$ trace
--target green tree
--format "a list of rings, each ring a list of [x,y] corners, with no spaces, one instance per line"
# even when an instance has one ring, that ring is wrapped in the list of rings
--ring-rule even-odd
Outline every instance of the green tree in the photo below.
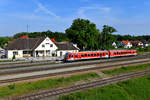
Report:
[[[105,26],[104,24],[103,29],[100,36],[100,44],[102,49],[106,49],[107,50],[112,48],[112,43],[115,42],[116,42],[116,37],[111,33],[116,32],[118,31],[114,28],[110,26],[106,25]]]
[[[12,41],[14,39],[11,37],[0,37],[0,47],[4,48],[7,47],[8,43],[8,41]]]
[[[92,23],[88,20],[77,18],[79,19],[75,19],[72,24],[70,28],[66,29],[66,33],[68,38],[69,38],[71,42],[76,43],[77,43],[79,48],[83,50],[94,50],[98,49],[98,39],[100,32],[96,27],[97,26],[93,23]]]

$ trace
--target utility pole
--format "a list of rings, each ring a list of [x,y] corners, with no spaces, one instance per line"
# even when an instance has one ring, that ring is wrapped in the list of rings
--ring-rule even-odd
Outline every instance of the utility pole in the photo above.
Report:
[[[27,23],[27,32],[29,32],[29,25]]]

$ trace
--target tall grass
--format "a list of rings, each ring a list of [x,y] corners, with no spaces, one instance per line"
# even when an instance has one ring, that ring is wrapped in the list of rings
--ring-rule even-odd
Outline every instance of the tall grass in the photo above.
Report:
[[[123,73],[127,73],[141,70],[150,69],[150,64],[140,64],[142,65],[132,66],[126,67],[116,68],[111,70],[107,70],[101,71],[105,74],[112,75],[117,75]]]
[[[62,96],[58,99],[61,100],[150,100],[150,94],[149,96],[150,90],[150,75],[146,75],[146,76],[130,80],[129,80],[115,84],[113,84],[108,86],[100,87],[102,88],[91,89],[84,91],[73,93],[69,95]]]

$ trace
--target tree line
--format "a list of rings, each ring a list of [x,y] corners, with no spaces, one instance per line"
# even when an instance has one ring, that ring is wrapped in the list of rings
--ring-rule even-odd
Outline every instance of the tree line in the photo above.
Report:
[[[38,32],[24,32],[18,33],[11,37],[0,37],[0,46],[4,48],[7,46],[9,40],[10,41],[19,38],[24,35],[28,35],[29,38],[45,37],[47,36],[50,38],[55,38],[55,40],[59,42],[64,41],[69,41],[78,45],[78,47],[82,50],[92,50],[107,49],[111,49],[113,48],[111,44],[114,42],[116,42],[124,40],[137,40],[144,41],[142,40],[149,41],[150,41],[150,36],[140,36],[122,35],[116,35],[112,33],[117,32],[117,31],[114,27],[106,25],[104,25],[102,30],[101,32],[98,28],[97,30],[96,24],[93,23],[86,19],[82,19],[78,18],[79,19],[75,19],[70,27],[66,29],[64,33],[62,32],[53,32],[49,30],[48,31]]]

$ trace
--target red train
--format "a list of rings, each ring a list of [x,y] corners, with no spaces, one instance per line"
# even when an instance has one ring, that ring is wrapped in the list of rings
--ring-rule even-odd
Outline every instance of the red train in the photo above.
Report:
[[[75,61],[82,60],[91,59],[106,58],[110,58],[124,56],[133,56],[137,55],[137,50],[111,50],[109,51],[86,51],[75,53],[66,53],[64,60],[67,61]]]

